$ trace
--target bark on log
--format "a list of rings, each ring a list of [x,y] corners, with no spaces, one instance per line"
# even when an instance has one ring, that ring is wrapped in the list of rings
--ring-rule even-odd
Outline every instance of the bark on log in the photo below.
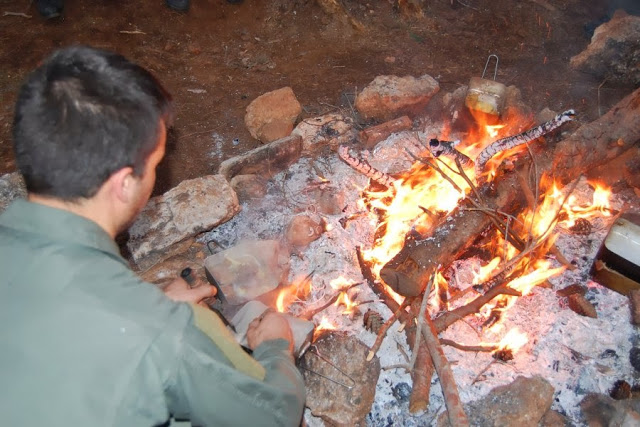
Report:
[[[640,140],[640,88],[617,104],[606,114],[594,122],[582,126],[569,137],[557,144],[555,150],[547,150],[536,157],[539,172],[550,174],[565,183],[577,178],[581,173],[598,166],[620,155]],[[438,264],[446,266],[456,259],[490,224],[489,218],[479,211],[463,210],[468,205],[464,202],[461,208],[457,209],[447,218],[443,218],[434,228],[430,235],[419,240],[412,236],[408,236],[402,250],[383,267],[380,274],[385,283],[404,296],[418,296],[426,284],[426,280],[434,271]],[[499,176],[494,182],[495,190],[490,193],[486,185],[480,190],[489,206],[508,213],[515,213],[525,205],[526,201],[518,182],[517,173],[506,173]]]

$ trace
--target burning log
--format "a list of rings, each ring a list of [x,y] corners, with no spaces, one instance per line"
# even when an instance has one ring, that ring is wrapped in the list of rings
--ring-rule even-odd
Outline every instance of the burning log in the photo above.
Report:
[[[492,222],[488,215],[477,209],[470,209],[470,202],[466,201],[449,216],[438,221],[428,236],[407,236],[403,249],[382,268],[380,275],[386,284],[402,295],[409,296],[418,296],[422,291],[427,278],[433,273],[437,265],[448,265],[473,243],[476,237],[482,234]],[[540,154],[536,161],[539,175],[545,172],[565,183],[577,178],[583,171],[591,169],[621,154],[640,139],[640,88],[621,101],[609,112],[597,120],[581,127],[569,137],[559,143],[555,150]],[[486,205],[493,210],[512,214],[521,210],[526,204],[526,199],[522,192],[513,190],[520,186],[517,174],[504,173],[495,180],[495,188],[491,192],[487,185],[479,189]]]

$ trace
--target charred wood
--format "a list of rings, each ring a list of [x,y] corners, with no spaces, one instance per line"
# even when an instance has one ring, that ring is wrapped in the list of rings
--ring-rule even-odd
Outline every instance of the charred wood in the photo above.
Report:
[[[620,155],[640,140],[640,88],[621,101],[605,115],[593,122],[582,126],[569,137],[557,144],[555,150],[546,150],[536,158],[538,174],[546,173],[566,183],[577,178],[580,174]],[[466,201],[447,218],[441,219],[428,236],[422,236],[419,240],[414,236],[407,237],[403,249],[382,268],[380,275],[386,284],[402,295],[415,297],[421,293],[428,278],[439,264],[446,266],[456,259],[460,253],[470,246],[478,236],[485,232],[491,223],[490,219],[485,213],[470,208],[470,202]],[[485,202],[489,208],[512,214],[519,212],[527,203],[526,198],[520,190],[517,173],[501,173],[495,180],[492,188],[486,184],[479,189]],[[521,160],[518,169],[523,168]]]

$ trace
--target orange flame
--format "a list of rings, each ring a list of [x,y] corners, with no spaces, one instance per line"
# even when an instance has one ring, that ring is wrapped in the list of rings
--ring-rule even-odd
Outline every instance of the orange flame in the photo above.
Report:
[[[334,304],[337,308],[338,307],[342,305],[345,307],[343,314],[348,314],[352,312],[353,310],[357,305],[357,303],[352,301],[346,292],[341,292],[338,298]]]
[[[507,333],[502,339],[499,344],[500,349],[508,349],[515,353],[521,349],[528,342],[528,338],[526,334],[522,332],[517,328],[510,329]]]
[[[317,338],[325,331],[331,330],[335,330],[338,328],[333,324],[332,324],[326,316],[323,316],[320,322],[315,328],[312,340],[312,342],[316,341]]]

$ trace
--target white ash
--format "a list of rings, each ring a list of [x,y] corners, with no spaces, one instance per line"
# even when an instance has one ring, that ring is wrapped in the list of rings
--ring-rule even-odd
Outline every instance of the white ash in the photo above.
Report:
[[[462,401],[468,403],[484,396],[494,387],[510,383],[518,376],[541,375],[552,384],[556,392],[553,408],[568,416],[575,425],[581,425],[579,403],[588,392],[607,393],[615,381],[622,379],[633,384],[634,376],[629,361],[629,350],[637,338],[629,319],[628,299],[589,280],[589,269],[611,222],[611,218],[591,219],[593,230],[589,236],[576,236],[558,226],[557,247],[577,268],[550,279],[554,289],[535,288],[530,295],[521,297],[503,317],[504,333],[494,335],[480,328],[482,321],[470,316],[448,328],[441,336],[468,345],[499,342],[505,332],[515,327],[528,335],[529,341],[508,363],[495,362],[490,353],[464,352],[451,347],[444,348],[453,370]],[[213,240],[229,247],[242,238],[265,239],[279,238],[291,217],[301,211],[320,216],[327,222],[327,231],[300,254],[291,256],[291,283],[312,273],[312,293],[304,305],[294,304],[292,311],[319,306],[336,293],[329,285],[332,280],[342,277],[353,283],[364,281],[356,257],[356,246],[371,247],[377,219],[373,214],[361,213],[357,203],[368,180],[331,154],[321,161],[304,158],[273,178],[263,200],[242,205],[242,211],[230,221],[202,237],[203,241]],[[376,399],[367,420],[367,425],[428,425],[445,409],[438,378],[434,374],[428,412],[415,416],[409,415],[406,384],[411,385],[411,379],[404,369],[383,369],[389,366],[408,363],[403,353],[412,354],[397,323],[390,328],[377,354],[383,368],[376,389]],[[332,306],[314,317],[317,324],[324,315],[340,330],[358,337],[366,346],[371,346],[377,336],[364,328],[361,314],[369,308],[378,311],[386,320],[392,313],[364,283],[348,293],[359,301],[377,300],[359,307],[360,315],[343,315],[343,307]],[[414,150],[415,135],[408,131],[390,136],[369,157],[369,162],[386,172],[400,164],[410,164],[403,147]],[[586,298],[596,305],[598,319],[582,317],[570,310],[555,291],[575,283],[589,286]],[[307,189],[319,185],[327,185],[344,194],[345,206],[342,215],[326,215],[317,211]],[[461,289],[470,286],[471,269],[477,268],[477,258],[454,263],[454,286]],[[574,193],[583,204],[590,203],[592,190],[585,182],[580,182]],[[614,200],[614,209],[632,203],[637,210],[637,198],[625,195],[626,201]],[[321,420],[313,417],[307,409],[304,420],[312,427],[324,425]],[[339,221],[343,217],[351,217],[344,228]],[[329,181],[323,183],[317,172]]]

